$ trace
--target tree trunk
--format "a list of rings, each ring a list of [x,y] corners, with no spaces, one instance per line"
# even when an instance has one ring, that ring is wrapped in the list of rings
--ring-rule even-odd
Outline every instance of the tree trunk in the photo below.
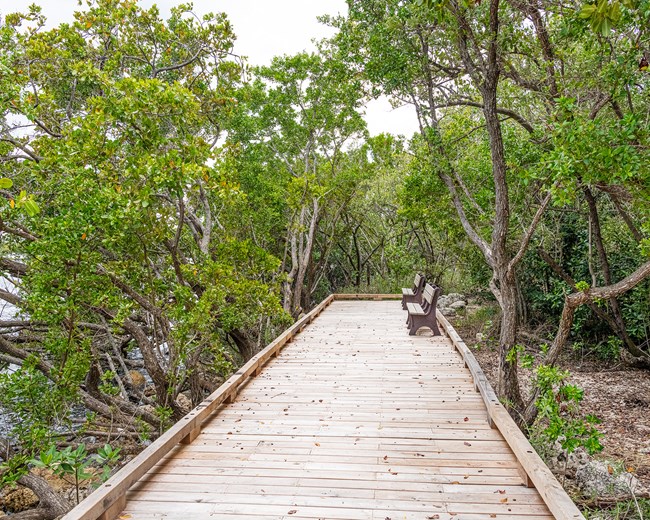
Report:
[[[566,296],[563,311],[556,335],[547,355],[545,362],[549,365],[554,365],[568,340],[576,311],[579,306],[601,299],[607,299],[622,295],[635,287],[650,276],[650,262],[646,262],[630,275],[615,284],[603,287],[593,288],[583,292],[575,292]],[[533,422],[537,414],[536,401],[539,396],[539,389],[535,389],[526,406],[523,416],[524,421],[529,424]],[[646,355],[647,362],[650,367],[650,356]]]
[[[607,254],[603,241],[598,210],[596,200],[588,186],[584,186],[583,191],[588,206],[592,224],[593,235],[600,262],[605,285],[612,285],[612,280],[611,271]],[[616,327],[615,331],[623,343],[624,346],[632,356],[636,358],[644,356],[644,352],[636,346],[634,342],[627,333],[626,326],[619,303],[616,297],[611,297],[609,301],[612,313]]]
[[[291,313],[294,318],[297,318],[303,310],[303,300],[304,284],[307,271],[312,258],[312,255],[320,209],[318,199],[313,199],[312,204],[312,212],[308,230],[306,235],[302,233],[298,253],[298,267],[294,282],[292,298],[292,302]],[[302,210],[303,217],[300,221],[304,222],[304,217],[307,213],[306,206]],[[308,296],[309,291],[305,292]],[[300,246],[304,243],[304,247]]]
[[[31,474],[27,474],[20,478],[18,483],[32,490],[39,497],[39,507],[11,515],[11,518],[17,520],[53,520],[69,512],[72,508],[72,504],[58,495],[45,480],[37,476]]]
[[[499,8],[499,0],[492,0],[490,6],[490,24],[491,40],[488,50],[488,60],[484,73],[484,80],[480,88],[484,106],[483,111],[489,140],[495,195],[495,214],[492,238],[492,247],[494,262],[494,271],[499,284],[499,290],[502,313],[499,352],[499,363],[498,394],[505,400],[508,407],[518,411],[523,410],[523,401],[521,397],[517,371],[516,338],[519,316],[517,281],[515,271],[509,267],[511,258],[507,250],[507,238],[509,227],[510,212],[507,179],[507,169],[501,125],[497,110],[497,90],[499,78],[499,68],[497,60],[497,39],[499,24],[498,12]]]
[[[502,310],[499,344],[499,360],[497,393],[504,400],[507,407],[516,411],[523,411],[523,401],[518,380],[518,371],[516,351],[518,322],[518,295],[516,279],[513,272],[509,272],[500,277],[501,310]]]

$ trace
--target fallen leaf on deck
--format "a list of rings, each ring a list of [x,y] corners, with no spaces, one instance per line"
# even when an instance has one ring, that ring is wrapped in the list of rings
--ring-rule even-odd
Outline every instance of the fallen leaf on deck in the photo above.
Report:
[[[506,503],[508,502],[508,498],[504,498],[499,501],[502,503]]]
[[[296,510],[291,510],[286,514],[292,515],[296,513],[298,511]]]
[[[465,440],[464,445],[469,446],[471,446],[471,443],[466,441]]]

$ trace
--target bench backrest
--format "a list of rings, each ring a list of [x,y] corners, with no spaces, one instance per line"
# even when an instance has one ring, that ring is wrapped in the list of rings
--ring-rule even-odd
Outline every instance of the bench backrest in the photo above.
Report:
[[[415,295],[420,295],[426,283],[426,280],[424,276],[419,273],[415,275],[413,291],[414,296]]]
[[[435,306],[437,301],[438,295],[440,291],[440,287],[435,287],[430,284],[426,284],[423,294],[422,300],[423,304],[427,305],[427,307],[432,305]]]

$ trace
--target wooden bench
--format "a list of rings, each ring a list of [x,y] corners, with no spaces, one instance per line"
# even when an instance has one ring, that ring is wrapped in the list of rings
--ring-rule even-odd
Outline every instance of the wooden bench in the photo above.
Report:
[[[408,288],[402,288],[402,307],[405,311],[407,308],[407,304],[411,302],[417,303],[420,299],[421,295],[426,283],[425,277],[420,274],[415,274],[414,285],[412,289]]]
[[[422,296],[422,305],[414,302],[407,303],[408,316],[407,325],[409,328],[409,335],[415,335],[418,330],[423,327],[429,327],[432,331],[434,335],[441,335],[438,326],[436,314],[436,307],[438,298],[441,292],[440,287],[435,287],[426,283]]]

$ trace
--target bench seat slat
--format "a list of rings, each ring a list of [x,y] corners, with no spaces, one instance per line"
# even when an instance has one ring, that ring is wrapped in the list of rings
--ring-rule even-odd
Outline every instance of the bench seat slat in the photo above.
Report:
[[[414,315],[423,315],[425,314],[420,304],[414,303],[408,303],[407,306],[409,314]]]
[[[402,294],[408,296],[413,296],[414,294],[413,289],[407,288],[403,288],[402,290]]]

